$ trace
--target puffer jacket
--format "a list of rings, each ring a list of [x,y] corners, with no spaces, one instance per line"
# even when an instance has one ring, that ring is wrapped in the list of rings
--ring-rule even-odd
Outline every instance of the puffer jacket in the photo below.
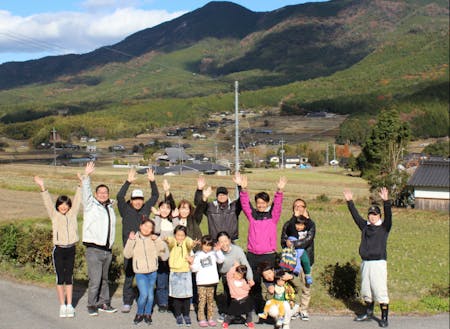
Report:
[[[123,251],[124,257],[129,259],[132,258],[133,260],[133,271],[136,273],[140,273],[144,274],[153,272],[158,269],[158,257],[164,257],[165,244],[159,237],[155,240],[153,240],[149,237],[143,237],[139,231],[136,235],[134,240],[128,239],[126,243]]]
[[[57,210],[48,190],[41,192],[41,195],[48,214],[52,222],[53,244],[59,246],[66,246],[74,244],[79,241],[78,230],[77,216],[81,203],[81,187],[78,187],[73,200],[71,209],[64,215]]]

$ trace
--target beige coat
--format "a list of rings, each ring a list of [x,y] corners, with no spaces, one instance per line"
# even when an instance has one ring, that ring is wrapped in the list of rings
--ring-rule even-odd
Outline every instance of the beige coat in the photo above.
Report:
[[[53,242],[54,245],[63,246],[74,244],[79,241],[78,230],[77,216],[81,203],[81,187],[77,187],[75,195],[73,200],[71,209],[64,215],[57,210],[48,190],[41,192],[42,197],[49,216],[52,222]]]
[[[123,253],[125,258],[132,258],[133,270],[136,273],[142,273],[144,274],[153,272],[158,269],[158,257],[163,257],[165,249],[165,243],[159,238],[153,241],[150,237],[144,238],[139,231],[136,235],[134,240],[128,239],[124,248]]]

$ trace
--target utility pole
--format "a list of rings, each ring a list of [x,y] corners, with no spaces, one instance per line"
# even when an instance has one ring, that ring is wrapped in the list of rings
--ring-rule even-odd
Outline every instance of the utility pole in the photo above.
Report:
[[[52,132],[53,143],[54,159],[54,166],[56,166],[56,132],[55,127],[53,127],[51,132]]]
[[[326,143],[326,166],[330,165],[329,164],[329,150],[328,143]]]
[[[282,137],[281,144],[281,148],[280,152],[281,156],[281,165],[280,169],[283,169],[284,167],[284,152],[285,154],[284,145],[284,140]]]
[[[239,86],[238,81],[235,81],[235,173],[237,173],[240,171],[239,154],[239,120],[238,113],[239,115],[238,106],[238,90]],[[236,185],[235,190],[236,200],[239,196],[239,191],[237,186]]]

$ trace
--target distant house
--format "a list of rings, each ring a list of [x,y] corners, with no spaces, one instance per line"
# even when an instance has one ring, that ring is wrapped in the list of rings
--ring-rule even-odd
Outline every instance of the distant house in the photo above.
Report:
[[[169,148],[165,148],[165,154],[159,157],[158,158],[159,161],[164,161],[169,162],[170,165],[176,164],[180,162],[191,161],[195,158],[189,155],[185,152],[184,148],[171,147]]]
[[[217,164],[207,162],[205,163],[192,163],[180,165],[176,165],[168,167],[160,166],[153,167],[154,173],[157,175],[180,175],[184,173],[193,173],[211,175],[230,175],[231,169],[227,167]],[[138,173],[142,174],[146,173],[146,168],[138,170]]]
[[[450,184],[449,179],[450,161],[447,159],[442,159],[438,160],[423,160],[407,183],[414,189],[415,204],[415,208],[419,209],[436,210],[443,210],[450,211]]]
[[[289,169],[296,168],[300,165],[301,161],[300,157],[296,156],[287,156],[285,159],[285,163],[284,165],[286,169]]]

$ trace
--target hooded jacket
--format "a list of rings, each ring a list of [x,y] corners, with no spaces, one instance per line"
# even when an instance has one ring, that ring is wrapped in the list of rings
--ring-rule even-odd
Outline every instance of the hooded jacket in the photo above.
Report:
[[[164,257],[165,243],[159,238],[153,241],[151,237],[143,237],[139,231],[136,235],[134,240],[128,239],[126,243],[123,251],[124,257],[129,259],[132,258],[133,269],[134,273],[140,273],[145,274],[153,272],[158,269],[158,257]]]

